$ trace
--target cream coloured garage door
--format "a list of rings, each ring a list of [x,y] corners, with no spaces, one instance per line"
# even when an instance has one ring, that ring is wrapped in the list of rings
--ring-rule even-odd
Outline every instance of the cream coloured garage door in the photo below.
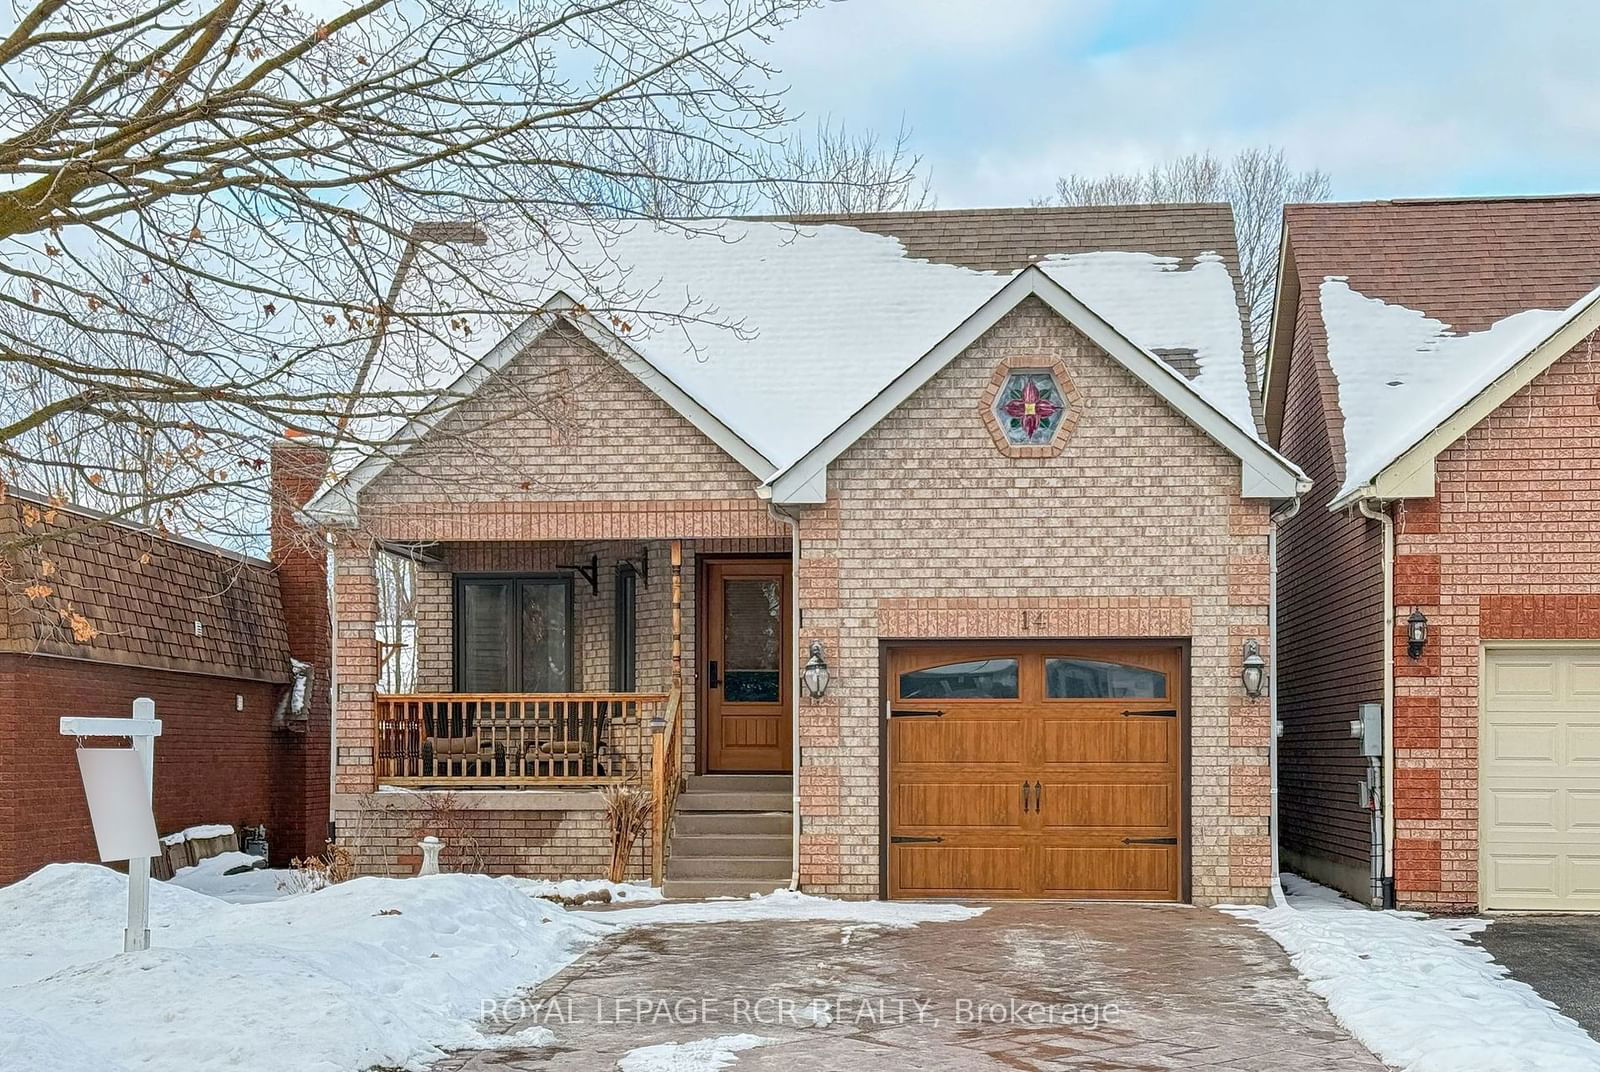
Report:
[[[1484,664],[1482,733],[1480,739],[1480,876],[1482,905],[1486,909],[1552,911],[1600,911],[1600,647],[1488,650]]]

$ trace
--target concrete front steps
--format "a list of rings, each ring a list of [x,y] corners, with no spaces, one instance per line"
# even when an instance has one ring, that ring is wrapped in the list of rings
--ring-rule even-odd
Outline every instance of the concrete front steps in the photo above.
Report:
[[[663,891],[668,898],[746,896],[787,886],[792,873],[792,778],[788,775],[690,775],[678,801]]]

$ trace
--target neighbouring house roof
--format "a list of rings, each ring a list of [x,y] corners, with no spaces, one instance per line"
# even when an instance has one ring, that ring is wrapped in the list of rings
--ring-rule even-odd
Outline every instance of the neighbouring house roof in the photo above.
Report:
[[[869,407],[980,310],[1003,313],[993,300],[1004,292],[1019,302],[1037,289],[1010,286],[1026,268],[1064,292],[1123,343],[1119,357],[1160,364],[1156,351],[1181,353],[1184,373],[1157,372],[1146,381],[1237,453],[1240,443],[1292,489],[1294,469],[1267,449],[1259,436],[1257,402],[1229,208],[1209,205],[929,212],[619,225],[598,236],[578,235],[562,251],[525,237],[494,239],[474,255],[538,315],[479,317],[456,348],[474,363],[445,391],[452,397],[467,396],[558,317],[569,319],[764,481],[789,471]],[[307,508],[314,517],[350,516],[360,489],[395,460],[403,445],[366,461]],[[432,290],[409,294],[410,307],[452,317],[461,297]],[[423,421],[395,439],[414,443],[429,427]]]
[[[150,668],[281,682],[290,680],[290,654],[279,585],[271,563],[118,520],[78,506],[59,503],[9,487],[0,501],[0,538],[33,537],[38,540],[0,563],[0,653],[51,655]]]
[[[1337,411],[1327,416],[1342,483],[1331,502],[1337,509],[1360,497],[1396,498],[1432,494],[1432,460],[1460,435],[1600,325],[1600,196],[1404,201],[1289,206],[1286,210],[1282,268],[1267,379],[1266,423],[1274,442],[1281,431],[1290,365],[1297,349],[1326,364],[1334,382]]]

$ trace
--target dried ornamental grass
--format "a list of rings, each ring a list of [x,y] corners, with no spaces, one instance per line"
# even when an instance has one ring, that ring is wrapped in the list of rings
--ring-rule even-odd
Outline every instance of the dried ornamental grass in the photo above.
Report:
[[[648,824],[654,807],[650,794],[638,785],[611,785],[602,790],[606,822],[612,838],[612,850],[608,873],[609,881],[619,883],[624,881],[628,859],[635,843]]]

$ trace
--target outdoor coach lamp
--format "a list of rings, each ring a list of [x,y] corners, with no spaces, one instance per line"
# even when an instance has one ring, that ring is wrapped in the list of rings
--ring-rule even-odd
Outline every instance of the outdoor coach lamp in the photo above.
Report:
[[[1414,608],[1407,620],[1407,648],[1408,656],[1413,659],[1419,658],[1425,646],[1428,632],[1428,621],[1425,615],[1418,608]]]
[[[821,642],[813,641],[810,646],[810,656],[802,672],[802,682],[809,696],[814,700],[823,698],[830,681],[830,673],[823,655]]]
[[[1253,699],[1261,696],[1264,684],[1264,672],[1265,664],[1259,650],[1259,642],[1253,638],[1244,640],[1241,680],[1246,693]]]

